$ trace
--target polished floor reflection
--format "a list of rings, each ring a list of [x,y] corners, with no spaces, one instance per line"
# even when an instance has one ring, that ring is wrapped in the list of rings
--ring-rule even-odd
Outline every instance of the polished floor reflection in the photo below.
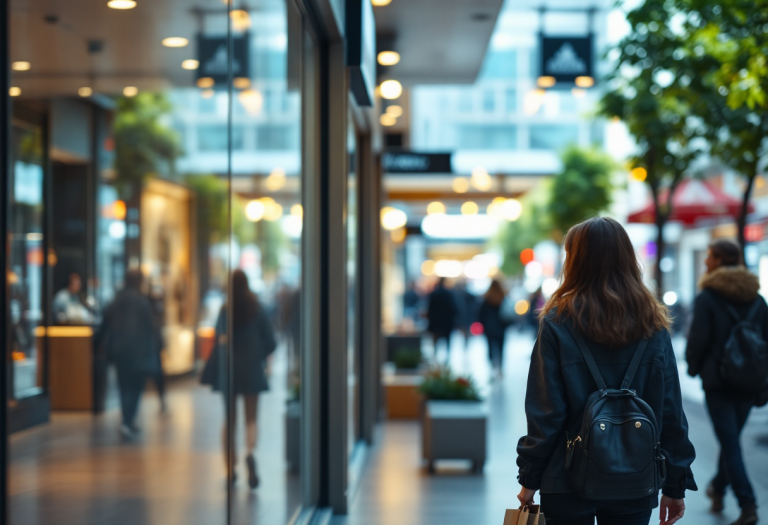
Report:
[[[142,432],[137,442],[125,443],[119,433],[120,412],[113,408],[97,418],[85,413],[54,413],[50,424],[15,435],[11,441],[11,525],[216,525],[226,523],[226,486],[221,448],[223,409],[221,397],[190,378],[170,382],[168,394],[169,413],[162,416],[157,396],[150,388],[145,395],[139,422]],[[239,476],[233,496],[233,522],[239,525],[285,525],[298,505],[298,476],[288,473],[285,467],[285,358],[281,347],[273,366],[272,389],[260,399],[260,440],[256,450],[262,484],[256,492],[248,490],[243,460],[238,466]]]
[[[524,394],[533,334],[509,333],[506,349],[505,377],[502,382],[488,383],[489,373],[486,358],[487,347],[483,338],[472,339],[466,352],[463,339],[458,335],[452,340],[451,365],[459,372],[471,371],[482,384],[488,385],[486,393],[490,409],[488,461],[483,475],[468,474],[461,464],[448,464],[434,476],[429,476],[420,464],[420,428],[416,422],[388,422],[381,428],[376,445],[372,450],[366,472],[348,516],[334,518],[334,525],[497,525],[502,522],[505,508],[515,505],[518,491],[515,447],[518,439],[525,431]],[[681,380],[691,432],[697,455],[693,470],[700,487],[705,487],[714,472],[718,449],[703,403],[703,396],[698,381],[683,375]],[[754,411],[744,433],[743,444],[750,474],[758,496],[758,504],[768,509],[768,407]],[[726,525],[738,517],[738,508],[735,500],[730,494],[726,500],[726,509],[721,517],[708,514],[708,503],[702,491],[688,494],[686,517],[682,523],[694,525]],[[686,369],[681,356],[686,341],[677,337],[674,342],[682,375]]]

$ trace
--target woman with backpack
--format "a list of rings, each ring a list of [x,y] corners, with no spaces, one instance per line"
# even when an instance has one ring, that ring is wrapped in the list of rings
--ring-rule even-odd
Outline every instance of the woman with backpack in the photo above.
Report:
[[[711,512],[722,512],[725,491],[728,486],[732,488],[741,509],[741,517],[732,525],[751,525],[758,522],[755,495],[748,477],[741,451],[740,436],[752,407],[766,403],[765,383],[768,373],[765,368],[768,358],[764,342],[768,340],[768,305],[759,293],[759,279],[743,266],[740,246],[734,241],[723,239],[711,242],[705,264],[708,270],[699,283],[702,290],[696,299],[686,353],[690,376],[701,376],[707,406],[721,449],[717,473],[707,487],[707,496],[711,499]],[[748,358],[737,368],[728,350],[734,350],[734,339],[737,349]]]
[[[528,432],[517,445],[521,505],[532,505],[535,492],[541,491],[541,509],[549,525],[601,525],[648,525],[654,508],[659,506],[661,525],[675,524],[684,514],[685,490],[697,490],[690,467],[696,454],[688,436],[688,425],[683,409],[677,366],[668,329],[670,321],[666,308],[658,302],[642,281],[641,269],[628,236],[620,224],[609,218],[592,218],[569,229],[565,242],[566,255],[561,285],[541,310],[539,334],[531,359],[525,404]]]

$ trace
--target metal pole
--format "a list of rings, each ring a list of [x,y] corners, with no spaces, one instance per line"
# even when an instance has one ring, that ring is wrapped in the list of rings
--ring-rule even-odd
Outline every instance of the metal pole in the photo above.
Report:
[[[5,523],[9,522],[8,501],[8,432],[9,428],[8,419],[9,370],[7,261],[8,243],[8,187],[10,163],[9,149],[10,143],[10,99],[9,95],[10,79],[9,49],[10,33],[10,13],[8,0],[0,0],[0,62],[0,234],[2,238],[0,245],[0,268],[2,272],[2,285],[0,285],[0,344],[2,348],[2,355],[0,361],[0,387],[2,391],[2,399],[0,399],[0,464],[2,468],[0,479],[0,522]]]

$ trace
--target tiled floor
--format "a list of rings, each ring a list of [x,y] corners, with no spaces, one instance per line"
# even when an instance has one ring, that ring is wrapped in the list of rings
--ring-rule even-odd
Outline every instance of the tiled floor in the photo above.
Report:
[[[217,525],[226,523],[226,487],[220,440],[224,414],[221,397],[191,379],[171,383],[169,391],[169,416],[161,417],[156,396],[150,390],[144,397],[140,424],[145,431],[136,443],[123,443],[118,433],[119,414],[115,409],[95,418],[88,414],[55,413],[50,424],[13,436],[11,443],[11,525]],[[282,361],[277,359],[272,391],[262,396],[259,417],[261,432],[257,455],[263,485],[254,493],[245,484],[245,472],[241,462],[239,483],[235,486],[233,511],[236,524],[286,525],[298,503],[298,478],[286,473],[284,461],[284,422],[285,390],[281,386]]]
[[[420,464],[419,425],[411,422],[389,422],[382,426],[377,445],[373,449],[366,472],[348,516],[334,518],[334,525],[498,525],[502,523],[505,508],[515,505],[519,486],[516,480],[515,449],[518,437],[526,431],[523,407],[526,376],[533,340],[530,334],[516,334],[508,339],[505,379],[490,386],[486,394],[490,408],[489,433],[489,459],[483,475],[470,475],[452,467],[434,476],[428,476]],[[700,486],[704,487],[713,473],[717,450],[708,418],[702,404],[702,395],[697,381],[686,377],[681,378],[691,427],[691,437],[697,449],[698,458],[694,465],[694,473]],[[768,510],[768,410],[761,409],[754,412],[743,439],[750,473],[760,501]],[[488,371],[485,361],[486,344],[479,338],[470,342],[468,351],[463,351],[463,343],[458,335],[453,342],[451,364],[457,370],[471,370],[481,382],[487,383]],[[738,516],[735,500],[729,496],[724,516],[709,515],[703,492],[689,494],[687,501],[688,511],[682,523],[693,525],[726,525]],[[685,341],[675,341],[680,352]],[[680,362],[683,373],[686,366]]]

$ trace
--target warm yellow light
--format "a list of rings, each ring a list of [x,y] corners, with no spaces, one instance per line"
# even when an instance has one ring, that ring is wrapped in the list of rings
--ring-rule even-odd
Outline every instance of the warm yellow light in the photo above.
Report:
[[[580,76],[575,78],[575,85],[581,88],[588,88],[594,86],[595,82],[593,78],[589,76]]]
[[[583,98],[586,96],[586,92],[584,89],[574,88],[571,91],[573,96],[576,98]]]
[[[765,179],[761,176],[757,176],[755,179],[755,185],[756,189],[761,189],[765,187],[766,183]]]
[[[472,186],[481,191],[487,191],[491,189],[493,182],[491,177],[486,170],[482,167],[477,167],[472,171],[471,182]]]
[[[387,230],[393,230],[404,227],[407,223],[407,216],[405,212],[396,208],[390,207],[383,207],[380,214],[382,227]]]
[[[393,100],[399,98],[402,93],[402,85],[396,80],[388,80],[383,82],[380,86],[380,92],[382,97],[389,100]]]
[[[206,99],[211,98],[213,97],[215,93],[214,90],[210,89],[206,89],[201,91],[201,97]]]
[[[386,108],[386,114],[390,115],[396,118],[398,118],[403,115],[403,109],[401,106],[397,105],[391,105]]]
[[[514,199],[508,199],[503,202],[501,210],[504,219],[508,221],[513,222],[519,219],[522,213],[522,204],[518,200]]]
[[[553,87],[556,83],[555,77],[551,76],[542,76],[537,78],[537,85],[542,88],[548,88]]]
[[[211,77],[203,77],[198,79],[196,83],[199,88],[212,88],[215,84],[215,80]]]
[[[546,91],[542,89],[535,89],[525,94],[523,104],[524,113],[527,115],[533,115],[537,113],[543,104]]]
[[[303,217],[303,208],[301,204],[294,204],[291,208],[289,213],[293,216],[299,217]]]
[[[123,95],[126,97],[133,97],[137,95],[138,93],[138,88],[134,86],[126,86],[123,90]]]
[[[642,167],[637,167],[632,169],[630,173],[631,177],[636,180],[641,182],[646,180],[647,176],[647,170]]]
[[[453,180],[452,187],[453,191],[457,193],[466,193],[470,187],[470,183],[468,179],[460,177],[458,177]]]
[[[390,4],[392,0],[371,0],[372,4],[373,5],[378,7],[385,6]]]
[[[250,87],[251,83],[250,79],[245,77],[238,77],[233,79],[233,87],[237,89],[245,89]]]
[[[443,203],[438,201],[435,201],[428,204],[427,209],[427,214],[429,215],[440,214],[444,214],[446,211],[446,207]]]
[[[261,220],[264,216],[265,212],[265,206],[261,201],[257,200],[252,200],[248,202],[245,208],[245,214],[247,219],[252,222],[257,222]]]
[[[20,87],[10,87],[9,90],[9,96],[13,97],[17,97],[21,95],[22,92]]]
[[[238,99],[244,107],[249,115],[257,115],[261,112],[263,105],[263,96],[259,91],[252,89],[245,89],[238,94]]]
[[[82,87],[78,89],[78,95],[82,97],[90,97],[92,94],[92,88],[88,87]]]
[[[383,66],[391,66],[397,64],[400,60],[400,56],[398,52],[392,51],[383,51],[378,54],[377,59],[379,64]]]
[[[468,202],[463,203],[461,207],[461,213],[464,215],[476,215],[479,211],[479,207],[476,203],[471,201],[466,201]]]
[[[12,63],[12,69],[15,71],[27,71],[31,69],[31,65],[30,62],[26,61],[16,61]]]
[[[230,17],[232,21],[232,27],[234,31],[241,32],[246,30],[250,28],[252,24],[250,16],[248,12],[244,10],[234,10],[230,12]]]
[[[515,312],[519,315],[524,315],[529,311],[530,307],[530,303],[526,300],[519,300],[515,305]]]
[[[427,260],[422,263],[421,267],[421,271],[424,276],[433,276],[435,273],[435,261],[431,260]]]
[[[503,210],[503,205],[506,201],[506,199],[502,197],[495,197],[492,201],[487,208],[487,214],[497,219],[504,219]]]
[[[263,197],[265,198],[260,199],[263,204],[265,208],[264,219],[268,221],[275,221],[281,218],[283,214],[283,209],[281,205],[277,203],[272,199],[268,197]]]
[[[385,113],[380,116],[380,122],[382,126],[388,127],[393,126],[395,125],[397,121],[396,117],[390,114],[386,113]]]
[[[279,167],[275,167],[272,171],[270,175],[265,179],[265,184],[266,188],[270,191],[277,191],[284,187],[286,182],[285,172],[283,168]]]
[[[164,47],[178,48],[187,46],[189,42],[187,38],[181,37],[168,37],[161,40]]]
[[[135,8],[137,4],[135,0],[110,0],[107,4],[108,7],[113,9],[122,10],[132,9]]]
[[[182,62],[181,67],[186,70],[195,70],[199,68],[199,61],[194,59],[187,59]]]
[[[396,243],[401,243],[405,240],[407,232],[404,228],[400,228],[396,230],[393,230],[390,234],[392,241]]]
[[[112,206],[112,213],[113,217],[117,220],[124,220],[126,216],[127,212],[127,207],[124,201],[120,200],[116,200]]]

